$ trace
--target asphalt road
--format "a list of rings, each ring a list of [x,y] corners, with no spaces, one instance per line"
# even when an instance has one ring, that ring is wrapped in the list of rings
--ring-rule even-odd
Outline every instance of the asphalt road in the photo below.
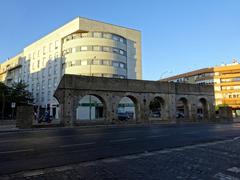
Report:
[[[0,175],[15,173],[21,171],[58,166],[69,164],[120,156],[125,155],[152,151],[202,143],[228,139],[240,136],[240,124],[237,123],[233,124],[202,124],[180,125],[171,125],[136,127],[98,128],[64,128],[26,131],[6,132],[0,133]]]

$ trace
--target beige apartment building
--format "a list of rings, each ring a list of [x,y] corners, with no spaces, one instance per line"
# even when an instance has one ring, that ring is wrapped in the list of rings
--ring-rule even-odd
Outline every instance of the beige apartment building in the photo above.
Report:
[[[50,107],[52,116],[57,116],[56,114],[58,103],[53,96],[53,94],[59,83],[63,74],[73,74],[91,76],[95,76],[115,78],[142,79],[141,41],[141,32],[137,30],[127,28],[106,23],[79,17],[78,17],[24,48],[20,54],[3,62],[0,66],[0,80],[6,84],[11,86],[11,83],[23,80],[29,85],[28,90],[33,93],[34,103],[42,107]]]
[[[213,67],[209,68],[205,68],[181,74],[163,79],[159,80],[161,81],[176,82],[182,83],[205,84],[210,84],[214,85],[215,99],[215,104],[216,106],[221,105],[226,105],[231,106],[233,110],[233,114],[237,116],[240,116],[240,64],[235,60],[230,64],[223,64],[220,66]]]

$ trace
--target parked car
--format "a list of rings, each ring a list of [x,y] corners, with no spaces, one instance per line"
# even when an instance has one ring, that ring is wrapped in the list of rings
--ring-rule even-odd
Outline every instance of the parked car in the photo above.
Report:
[[[177,112],[176,117],[177,118],[184,118],[184,113],[182,112]]]
[[[150,116],[156,118],[162,117],[161,116],[161,112],[159,111],[153,111],[155,112],[151,112]]]
[[[118,119],[121,120],[126,120],[133,119],[134,113],[132,112],[125,111],[127,112],[118,112]]]
[[[203,114],[201,113],[197,113],[197,118],[199,119],[203,119]]]

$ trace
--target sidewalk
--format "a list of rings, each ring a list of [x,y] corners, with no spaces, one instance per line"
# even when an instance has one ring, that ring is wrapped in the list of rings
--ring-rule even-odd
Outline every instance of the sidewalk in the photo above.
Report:
[[[25,131],[44,130],[48,130],[62,128],[76,128],[80,129],[95,128],[115,128],[134,127],[142,127],[157,126],[174,127],[178,126],[187,125],[192,126],[202,124],[202,125],[207,124],[240,124],[240,122],[183,122],[179,123],[173,122],[159,122],[147,123],[123,124],[113,124],[95,125],[96,124],[90,125],[75,126],[69,127],[65,127],[60,125],[59,122],[55,122],[49,123],[43,122],[40,124],[34,123],[32,128],[26,129],[20,129],[18,128],[14,125],[0,125],[0,133],[2,132]]]

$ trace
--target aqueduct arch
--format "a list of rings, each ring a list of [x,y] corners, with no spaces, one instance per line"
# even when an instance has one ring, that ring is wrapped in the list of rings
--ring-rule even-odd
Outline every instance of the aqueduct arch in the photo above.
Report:
[[[208,110],[209,112],[208,107],[208,103],[206,99],[207,98],[201,97],[199,100],[197,110],[197,118],[200,120],[207,120],[209,119],[209,115]]]
[[[165,111],[166,104],[164,98],[160,96],[155,96],[150,102],[149,104],[150,114],[149,113],[150,118],[161,120],[165,119],[166,109]]]
[[[200,102],[203,106],[204,117],[214,117],[213,105],[214,103],[214,93],[213,86],[203,85],[184,84],[163,82],[132,80],[108,78],[94,77],[71,75],[64,75],[54,95],[58,99],[60,107],[60,120],[65,126],[73,125],[77,122],[82,122],[78,120],[77,113],[79,107],[79,103],[84,96],[91,95],[98,99],[95,104],[89,103],[93,108],[94,105],[94,113],[100,113],[100,118],[95,118],[93,123],[108,124],[116,123],[120,121],[119,102],[121,105],[121,99],[125,97],[131,99],[134,105],[127,106],[127,100],[122,104],[131,116],[131,112],[134,108],[134,113],[133,118],[135,123],[147,123],[151,122],[150,113],[154,114],[154,116],[161,116],[155,119],[168,122],[176,122],[176,116],[179,111],[184,114],[183,120],[193,120],[197,115],[197,104]],[[89,121],[83,121],[90,123]]]
[[[176,118],[180,119],[184,119],[188,120],[190,116],[189,115],[189,100],[185,97],[181,97],[177,100],[176,105]]]

